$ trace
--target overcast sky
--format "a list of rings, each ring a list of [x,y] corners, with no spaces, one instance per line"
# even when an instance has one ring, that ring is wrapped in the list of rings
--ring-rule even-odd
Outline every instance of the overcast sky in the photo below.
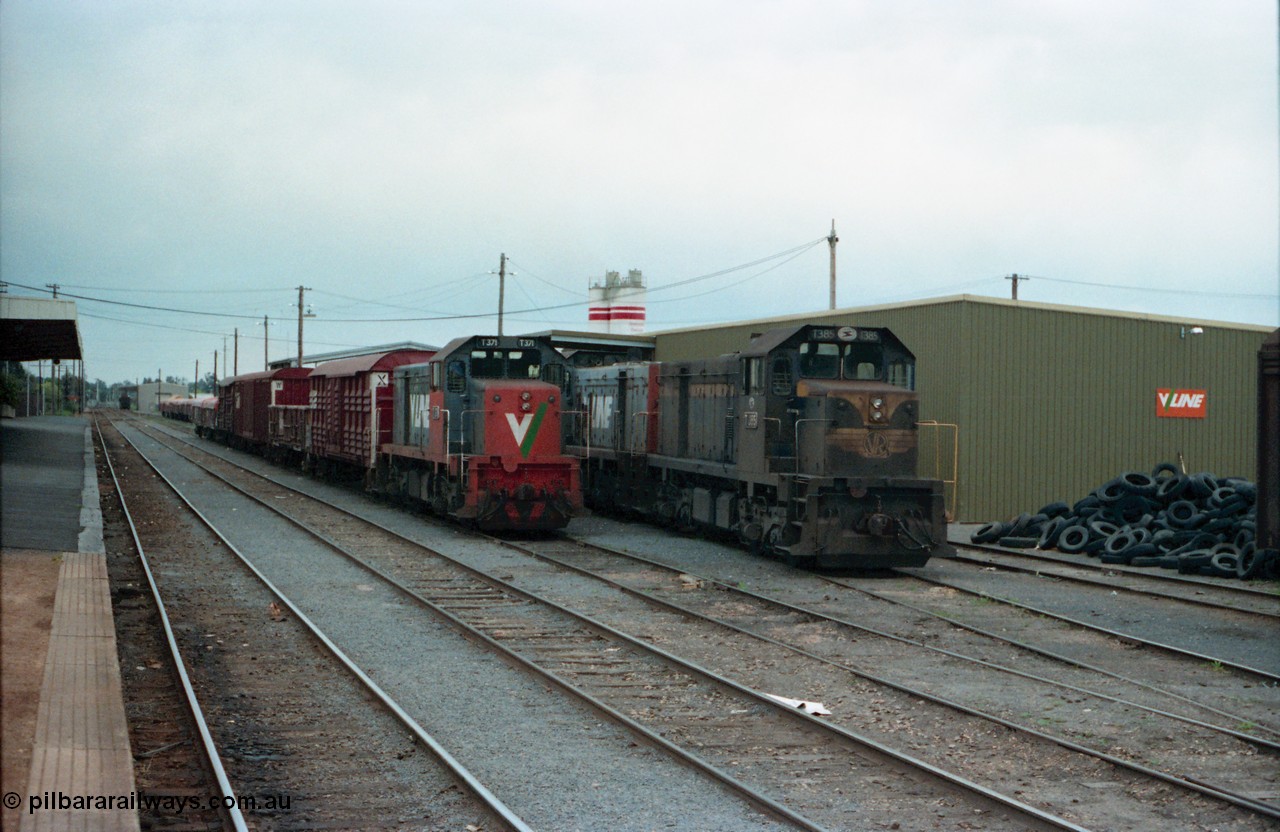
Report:
[[[587,0],[525,2],[240,2],[5,0],[0,5],[0,277],[15,285],[59,284],[78,301],[88,376],[113,381],[163,372],[190,378],[240,328],[240,372],[262,369],[262,316],[269,316],[273,360],[296,352],[296,286],[308,286],[307,352],[409,340],[438,345],[457,335],[496,331],[498,255],[509,255],[506,332],[585,327],[587,283],[611,270],[642,269],[650,285],[650,330],[827,309],[828,251],[824,238],[837,222],[840,307],[962,294],[1009,297],[1008,273],[1029,274],[1021,299],[1278,326],[1277,3],[1260,0],[982,0],[809,0],[616,3]],[[686,285],[670,285],[785,253],[790,254]]]

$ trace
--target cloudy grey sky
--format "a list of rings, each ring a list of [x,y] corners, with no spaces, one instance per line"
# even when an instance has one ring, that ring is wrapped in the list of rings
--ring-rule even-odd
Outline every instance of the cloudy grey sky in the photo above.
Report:
[[[624,3],[577,0],[522,2],[4,0],[0,7],[0,278],[80,296],[87,374],[112,381],[163,371],[188,378],[239,327],[241,372],[262,368],[262,316],[270,316],[273,360],[296,351],[296,286],[308,285],[307,351],[409,340],[440,345],[455,335],[496,330],[498,254],[507,253],[518,276],[508,281],[506,332],[586,327],[586,286],[609,270],[643,269],[650,286],[650,330],[827,308],[829,223],[837,221],[841,307],[964,293],[1008,297],[1010,272],[1035,276],[1018,290],[1022,299],[1276,326],[1280,321],[1278,279],[1277,4],[1260,0],[874,0],[690,0]],[[690,284],[669,286],[783,253],[791,254]]]

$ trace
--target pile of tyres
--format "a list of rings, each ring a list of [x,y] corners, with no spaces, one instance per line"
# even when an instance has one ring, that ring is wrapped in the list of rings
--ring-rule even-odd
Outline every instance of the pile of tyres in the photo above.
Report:
[[[1011,520],[984,525],[971,535],[971,542],[1018,548],[1054,549],[1096,557],[1103,563],[1175,569],[1181,573],[1250,579],[1280,579],[1280,550],[1255,548],[1257,485],[1239,477],[1218,478],[1210,473],[1183,474],[1173,463],[1159,463],[1150,474],[1130,470],[1102,485],[1071,506],[1064,502],[1049,503],[1034,514],[1024,513]]]

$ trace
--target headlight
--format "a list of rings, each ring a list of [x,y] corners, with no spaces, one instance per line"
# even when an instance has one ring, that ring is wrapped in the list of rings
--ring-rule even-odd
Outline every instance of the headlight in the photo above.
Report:
[[[529,401],[531,397],[530,392],[524,390],[521,394],[521,399],[524,401]]]
[[[873,421],[879,421],[883,420],[884,416],[883,412],[879,410],[874,410],[871,415]]]
[[[872,406],[877,409],[884,407],[883,406],[883,400],[880,398],[872,398]]]

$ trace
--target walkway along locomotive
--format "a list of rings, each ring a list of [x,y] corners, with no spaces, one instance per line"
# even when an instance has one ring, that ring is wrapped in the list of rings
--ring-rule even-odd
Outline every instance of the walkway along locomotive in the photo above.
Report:
[[[695,361],[622,364],[574,371],[574,407],[585,415],[567,425],[567,450],[583,459],[585,496],[591,506],[629,511],[682,528],[700,527],[728,532],[756,551],[776,553],[796,565],[859,569],[923,565],[931,555],[948,552],[942,483],[917,477],[918,396],[914,392],[915,359],[888,329],[803,325],[766,332],[740,353]]]
[[[381,448],[376,475],[377,489],[391,495],[426,502],[436,513],[471,522],[486,530],[561,529],[582,507],[579,461],[562,453],[561,415],[569,380],[569,366],[546,338],[472,336],[451,341],[427,363],[396,368],[394,379],[394,423],[391,440]]]

